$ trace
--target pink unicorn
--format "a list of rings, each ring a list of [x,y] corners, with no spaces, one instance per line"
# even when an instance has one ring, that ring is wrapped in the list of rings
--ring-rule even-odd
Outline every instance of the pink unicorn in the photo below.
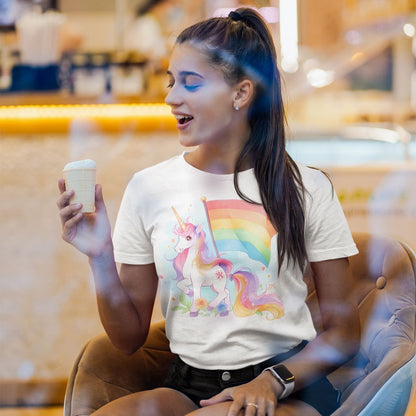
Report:
[[[179,276],[183,276],[176,285],[187,295],[193,297],[193,300],[190,311],[191,316],[197,316],[199,311],[197,304],[201,297],[201,287],[210,287],[218,295],[209,303],[208,310],[213,310],[223,301],[226,309],[221,311],[220,315],[227,315],[231,307],[229,291],[226,287],[227,280],[230,276],[232,265],[230,261],[218,257],[210,260],[208,256],[208,251],[205,242],[205,234],[202,229],[202,225],[196,226],[190,223],[185,223],[179,216],[174,208],[172,207],[180,225],[175,228],[174,232],[179,238],[174,250],[179,253],[175,260],[175,269],[180,271]],[[188,287],[192,285],[192,290]]]

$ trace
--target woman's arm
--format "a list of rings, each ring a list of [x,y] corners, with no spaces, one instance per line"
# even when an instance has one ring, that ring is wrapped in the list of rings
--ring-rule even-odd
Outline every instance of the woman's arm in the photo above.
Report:
[[[61,195],[57,203],[60,212],[63,239],[88,256],[94,279],[99,315],[104,328],[113,344],[121,351],[128,354],[135,352],[146,340],[151,318],[157,288],[158,280],[154,264],[140,265],[121,265],[119,274],[114,259],[111,229],[102,194],[101,186],[97,184],[95,200],[96,209],[94,213],[85,215],[80,212],[81,204],[69,204],[74,191],[66,191],[64,182],[61,178],[58,183]]]
[[[101,258],[90,258],[90,263],[94,278],[98,310],[102,324],[111,341],[118,349],[126,354],[132,354],[143,345],[147,337],[157,290],[158,280],[154,264],[140,265],[133,265],[121,264],[119,274],[118,274],[112,251]]]
[[[352,276],[348,258],[336,259],[311,263],[322,320],[323,331],[300,352],[283,363],[295,376],[295,391],[312,382],[318,378],[327,374],[344,363],[356,353],[359,346],[360,330],[357,302],[353,288]]]

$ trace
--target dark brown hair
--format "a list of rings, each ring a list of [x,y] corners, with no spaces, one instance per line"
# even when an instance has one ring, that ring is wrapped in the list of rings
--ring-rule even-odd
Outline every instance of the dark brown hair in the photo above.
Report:
[[[281,90],[281,82],[273,40],[267,25],[259,13],[249,8],[240,8],[226,17],[211,18],[198,23],[184,30],[177,39],[178,44],[189,42],[205,50],[213,64],[218,65],[222,68],[226,81],[232,85],[246,78],[252,79],[255,87],[255,95],[249,111],[250,136],[243,148],[236,163],[234,182],[236,190],[240,197],[249,202],[255,203],[243,194],[238,184],[238,173],[247,162],[253,167],[260,191],[261,201],[268,216],[277,231],[279,270],[285,259],[291,260],[303,267],[307,260],[304,229],[305,225],[304,206],[304,188],[298,167],[286,151],[285,126],[286,122]]]

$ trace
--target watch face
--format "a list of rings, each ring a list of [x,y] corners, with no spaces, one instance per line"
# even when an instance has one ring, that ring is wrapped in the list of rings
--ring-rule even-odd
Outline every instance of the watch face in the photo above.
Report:
[[[282,378],[285,383],[289,383],[294,381],[295,379],[294,375],[284,366],[282,365],[277,365],[273,367],[273,370]]]

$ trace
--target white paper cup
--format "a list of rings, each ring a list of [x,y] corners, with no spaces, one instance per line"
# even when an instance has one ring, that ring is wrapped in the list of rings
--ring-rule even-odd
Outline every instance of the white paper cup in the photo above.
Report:
[[[71,162],[66,165],[63,170],[63,175],[67,190],[74,190],[74,194],[70,202],[73,203],[82,203],[82,208],[81,212],[86,213],[92,213],[95,209],[95,194],[96,172],[96,166],[94,161],[90,159],[82,160],[81,161]]]

